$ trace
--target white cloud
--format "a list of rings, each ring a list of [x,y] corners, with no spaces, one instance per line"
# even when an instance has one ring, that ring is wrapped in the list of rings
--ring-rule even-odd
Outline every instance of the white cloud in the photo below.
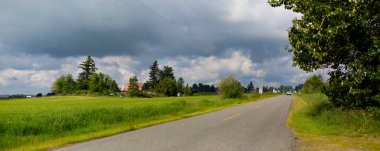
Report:
[[[59,74],[59,70],[36,70],[38,71],[32,70],[23,70],[11,69],[8,69],[0,71],[0,85],[6,86],[7,85],[12,83],[13,82],[20,82],[24,84],[39,88],[50,87],[52,83]]]
[[[283,38],[283,39],[287,38],[287,30],[290,26],[290,24],[293,18],[302,16],[300,14],[296,14],[292,12],[281,7],[276,7],[274,8],[269,5],[266,0],[231,0],[228,8],[229,10],[226,19],[232,22],[239,24],[251,24],[255,27],[249,27],[252,35],[263,37],[274,37]]]
[[[192,59],[183,64],[187,64],[187,66],[175,68],[177,73],[175,74],[182,77],[190,82],[204,82],[215,83],[225,76],[232,75],[236,76],[238,78],[247,78],[260,77],[265,71],[261,69],[258,69],[257,65],[251,59],[251,58],[245,55],[240,51],[233,51],[229,57],[218,57],[214,56],[204,57],[199,57]]]

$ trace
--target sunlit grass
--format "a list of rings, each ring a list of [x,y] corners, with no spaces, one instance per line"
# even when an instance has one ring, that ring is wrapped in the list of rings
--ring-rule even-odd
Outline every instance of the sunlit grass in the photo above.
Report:
[[[264,98],[275,95],[268,94],[258,98],[232,99],[222,99],[218,95],[186,97],[138,98],[98,97],[70,96],[12,100],[6,101],[0,101],[0,150],[43,150],[57,147],[69,143],[87,140],[93,138],[102,137],[122,132],[136,129],[160,123],[200,114]]]
[[[380,118],[372,112],[360,110],[345,110],[332,107],[328,101],[326,96],[322,94],[304,94],[302,95],[295,95],[290,115],[288,120],[291,127],[295,129],[296,134],[301,140],[301,150],[380,150]]]

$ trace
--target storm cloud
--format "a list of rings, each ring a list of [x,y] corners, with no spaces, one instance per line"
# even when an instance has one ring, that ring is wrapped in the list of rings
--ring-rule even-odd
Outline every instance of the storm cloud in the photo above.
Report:
[[[138,75],[140,80],[146,80],[149,65],[156,59],[163,65],[171,65],[175,67],[176,74],[183,77],[189,82],[195,82],[216,83],[220,77],[232,74],[236,76],[245,83],[258,78],[264,73],[268,82],[280,81],[281,83],[294,84],[302,82],[306,77],[292,79],[297,75],[308,75],[298,69],[292,67],[291,55],[284,51],[284,47],[288,45],[287,30],[291,25],[292,18],[301,16],[281,8],[273,8],[268,5],[266,0],[114,0],[69,0],[47,1],[41,0],[27,1],[1,0],[0,8],[0,93],[15,93],[19,91],[26,91],[16,88],[21,86],[35,88],[39,91],[48,91],[52,80],[63,74],[74,74],[78,72],[77,66],[87,54],[94,56],[101,70],[113,76],[121,86],[132,75]]]

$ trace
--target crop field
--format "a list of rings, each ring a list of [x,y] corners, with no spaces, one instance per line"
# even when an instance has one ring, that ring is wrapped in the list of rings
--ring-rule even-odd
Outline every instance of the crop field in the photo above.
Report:
[[[216,95],[185,97],[139,98],[101,97],[71,96],[63,96],[0,101],[0,150],[46,150],[67,144],[111,135],[152,125],[201,114],[236,105],[273,96],[276,94],[267,94],[262,96],[253,98],[249,97],[242,99],[223,99]]]

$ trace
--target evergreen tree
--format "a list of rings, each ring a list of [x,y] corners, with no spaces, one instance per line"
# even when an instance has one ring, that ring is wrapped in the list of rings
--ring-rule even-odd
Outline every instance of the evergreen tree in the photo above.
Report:
[[[164,66],[163,71],[162,69],[159,73],[159,80],[165,79],[166,78],[170,78],[174,80],[175,80],[175,77],[173,72],[173,68],[169,66]]]
[[[80,64],[78,68],[82,69],[82,72],[79,74],[78,79],[78,85],[79,89],[84,90],[89,90],[89,83],[91,76],[91,75],[95,73],[97,69],[95,65],[95,61],[93,60],[91,56],[88,56],[86,60]]]
[[[149,73],[149,81],[147,82],[147,86],[148,86],[150,90],[152,90],[157,86],[159,82],[159,78],[160,70],[158,66],[159,66],[158,62],[156,59],[153,64],[150,67],[151,71]]]
[[[185,93],[183,92],[184,90],[184,79],[181,77],[179,77],[177,81],[177,86],[179,94],[180,93]]]
[[[254,88],[252,81],[248,84],[247,89],[248,90],[246,91],[251,92],[255,89]]]
[[[191,96],[192,94],[192,92],[188,84],[187,83],[184,89],[184,92],[185,96]]]

